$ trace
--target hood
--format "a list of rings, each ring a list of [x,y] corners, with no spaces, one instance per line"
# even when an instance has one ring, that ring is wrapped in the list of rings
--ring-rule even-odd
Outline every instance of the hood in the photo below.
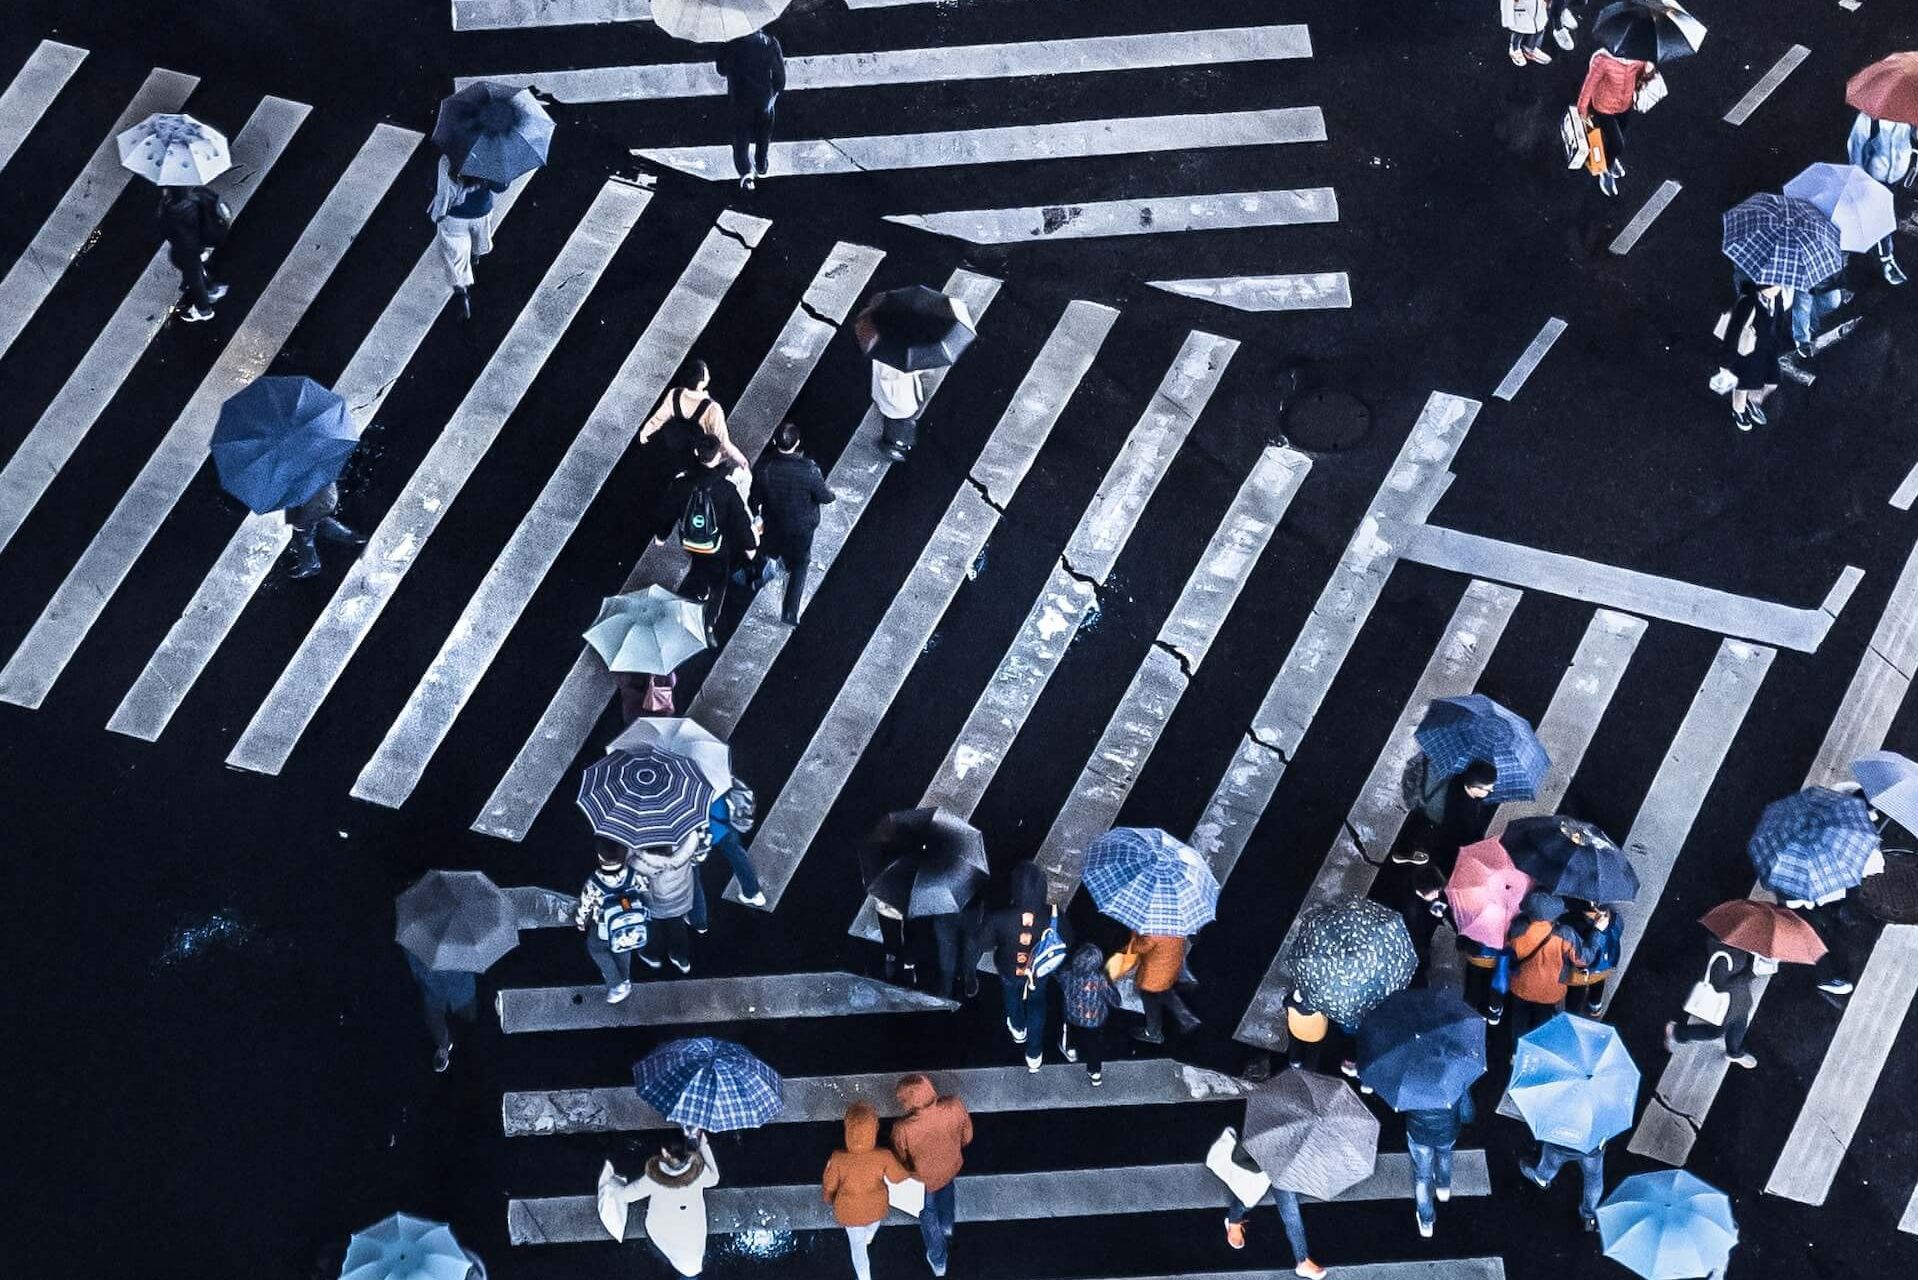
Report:
[[[1102,951],[1095,943],[1084,942],[1077,947],[1071,957],[1070,970],[1075,976],[1090,977],[1103,970],[1104,958]]]
[[[902,1107],[909,1113],[930,1105],[938,1099],[937,1090],[925,1075],[915,1073],[901,1078],[895,1089],[895,1097]]]
[[[878,1135],[878,1118],[875,1109],[868,1103],[861,1101],[848,1106],[844,1121],[845,1149],[851,1153],[866,1153],[875,1149]]]
[[[676,1188],[690,1185],[698,1179],[704,1169],[703,1158],[695,1151],[690,1157],[686,1165],[675,1170],[668,1167],[661,1155],[655,1155],[646,1162],[645,1175],[654,1182],[665,1187]]]
[[[1042,870],[1031,860],[1014,865],[1010,878],[1012,908],[1021,911],[1042,912],[1046,910],[1048,883]]]
[[[635,850],[628,861],[643,874],[654,875],[685,865],[692,857],[694,850],[683,844],[676,847],[649,847]]]

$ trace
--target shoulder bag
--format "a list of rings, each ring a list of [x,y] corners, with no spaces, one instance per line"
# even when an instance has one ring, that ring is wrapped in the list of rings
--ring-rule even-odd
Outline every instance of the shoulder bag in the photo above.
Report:
[[[1715,951],[1708,961],[1705,977],[1692,986],[1683,1005],[1683,1012],[1691,1017],[1714,1026],[1723,1026],[1728,1013],[1730,994],[1713,986],[1709,980],[1714,966],[1721,957],[1730,965],[1731,957],[1724,951]]]

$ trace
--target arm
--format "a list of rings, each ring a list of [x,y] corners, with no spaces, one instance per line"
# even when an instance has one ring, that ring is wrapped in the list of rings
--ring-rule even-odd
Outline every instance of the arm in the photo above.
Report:
[[[1461,1096],[1458,1106],[1458,1114],[1461,1124],[1473,1124],[1476,1120],[1476,1109],[1469,1089]]]
[[[776,37],[769,36],[770,54],[769,82],[772,90],[775,94],[783,91],[786,86],[786,73],[782,47]]]
[[[836,497],[822,475],[816,462],[809,466],[809,484],[811,497],[816,505],[826,505],[835,501]]]
[[[962,1101],[960,1107],[962,1122],[960,1144],[962,1148],[969,1145],[974,1135],[972,1120]]]
[[[706,1136],[701,1134],[698,1150],[703,1164],[703,1170],[697,1185],[703,1188],[716,1185],[720,1179],[720,1173]]]
[[[660,429],[668,419],[673,392],[669,390],[642,426],[638,435],[638,442],[643,445],[648,442]]]
[[[1594,53],[1583,81],[1576,102],[1577,109],[1581,117],[1589,118],[1591,103],[1595,92],[1601,54]]]
[[[833,1204],[843,1183],[843,1176],[840,1170],[838,1155],[836,1151],[829,1159],[823,1173],[821,1183],[822,1199],[828,1206]]]
[[[747,471],[751,472],[751,464],[731,440],[725,414],[716,401],[709,398],[699,417],[699,423],[705,431],[719,441],[723,451],[734,464]]]

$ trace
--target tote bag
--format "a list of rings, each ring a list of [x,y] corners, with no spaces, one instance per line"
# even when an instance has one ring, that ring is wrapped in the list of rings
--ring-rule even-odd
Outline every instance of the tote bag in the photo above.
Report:
[[[1713,965],[1722,957],[1730,964],[1730,956],[1721,951],[1716,951],[1708,962],[1705,978],[1694,984],[1690,990],[1683,1005],[1683,1011],[1692,1017],[1714,1026],[1723,1026],[1728,1013],[1730,995],[1712,986],[1709,980]]]
[[[888,1199],[890,1206],[916,1218],[922,1213],[926,1195],[924,1183],[917,1178],[909,1177],[898,1183],[886,1180]]]

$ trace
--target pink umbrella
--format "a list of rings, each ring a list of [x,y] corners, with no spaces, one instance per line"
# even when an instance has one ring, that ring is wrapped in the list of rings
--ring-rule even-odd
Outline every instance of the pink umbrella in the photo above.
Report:
[[[1460,935],[1492,947],[1503,947],[1507,932],[1524,899],[1534,883],[1531,877],[1517,868],[1499,840],[1492,838],[1461,848],[1454,871],[1447,884],[1446,893]]]

